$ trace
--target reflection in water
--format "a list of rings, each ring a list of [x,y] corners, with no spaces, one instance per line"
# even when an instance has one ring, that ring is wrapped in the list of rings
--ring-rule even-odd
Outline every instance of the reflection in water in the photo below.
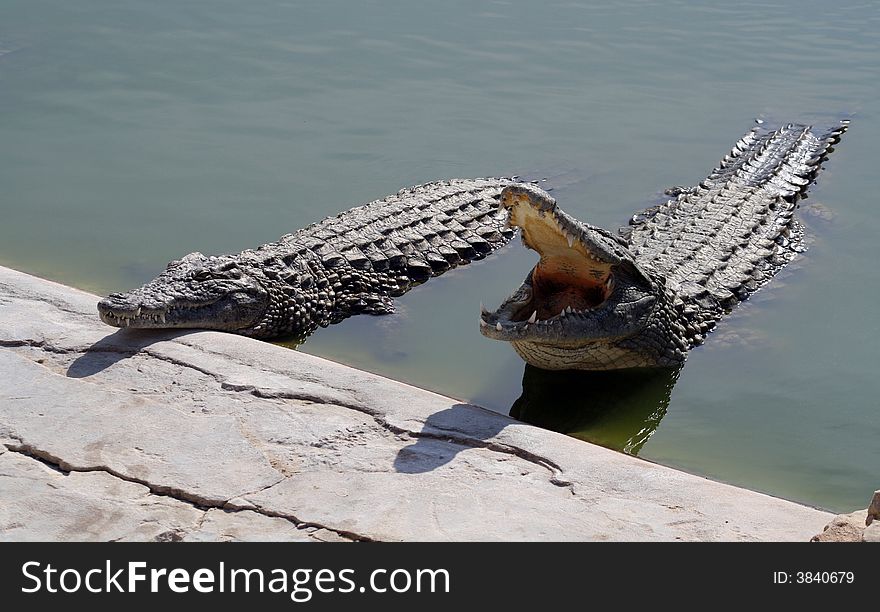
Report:
[[[681,368],[662,368],[603,371],[545,371],[526,364],[522,382],[523,392],[511,407],[510,416],[522,421],[635,455],[656,430],[667,409],[672,388],[677,380]]]
[[[293,336],[285,336],[277,338],[273,338],[268,341],[274,344],[295,350],[305,343],[308,338],[313,332],[309,332],[307,333]]]

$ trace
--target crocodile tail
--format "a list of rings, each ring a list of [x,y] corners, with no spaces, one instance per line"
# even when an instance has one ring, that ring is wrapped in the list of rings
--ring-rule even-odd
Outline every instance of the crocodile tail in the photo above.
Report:
[[[347,211],[307,227],[283,239],[293,252],[306,250],[315,255],[325,268],[343,266],[353,268],[356,275],[372,281],[363,286],[364,292],[374,292],[396,297],[414,286],[459,265],[480,259],[507,243],[514,233],[506,224],[507,214],[497,208],[502,188],[514,181],[503,178],[483,178],[438,181],[401,190],[396,194]]]
[[[848,127],[848,121],[821,132],[808,125],[790,124],[771,130],[760,123],[742,137],[703,182],[694,188],[678,190],[677,197],[634,218],[629,240],[631,249],[641,264],[664,276],[685,302],[696,302],[699,310],[714,320],[763,285],[802,248],[803,232],[794,215],[798,200],[805,195],[827,157]]]

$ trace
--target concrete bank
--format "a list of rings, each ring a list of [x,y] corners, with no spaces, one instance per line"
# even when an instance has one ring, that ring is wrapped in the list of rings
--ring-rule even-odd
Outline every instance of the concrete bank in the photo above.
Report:
[[[506,418],[502,415],[358,370],[256,340],[214,332],[142,332],[109,328],[98,319],[93,295],[0,267],[0,540],[810,540],[833,516],[828,513],[663,467]]]

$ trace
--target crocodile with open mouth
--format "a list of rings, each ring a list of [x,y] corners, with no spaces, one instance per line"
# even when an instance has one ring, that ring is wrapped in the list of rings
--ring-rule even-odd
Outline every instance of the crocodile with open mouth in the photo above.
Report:
[[[519,227],[524,244],[540,253],[540,259],[514,294],[493,312],[483,309],[479,327],[485,336],[510,342],[523,359],[538,368],[595,370],[678,365],[725,313],[765,283],[800,250],[803,233],[793,211],[847,125],[843,123],[818,135],[810,126],[791,124],[771,131],[759,124],[743,137],[710,176],[696,187],[673,189],[670,201],[633,216],[630,227],[616,234],[579,221],[560,210],[552,196],[535,185],[505,178],[451,180],[425,184],[350,210],[238,255],[207,256],[196,252],[171,263],[157,278],[127,293],[115,293],[98,302],[101,320],[116,327],[216,329],[260,338],[305,335],[358,313],[379,314],[393,312],[393,298],[453,267],[479,259],[504,245]]]
[[[507,341],[526,362],[542,369],[605,370],[636,367],[675,366],[682,363],[689,349],[700,344],[722,316],[764,284],[802,248],[803,230],[794,216],[794,210],[848,124],[842,121],[839,126],[817,135],[810,126],[790,124],[775,130],[764,129],[760,123],[742,138],[709,177],[695,187],[667,190],[675,198],[632,217],[629,227],[615,234],[579,221],[559,209],[554,198],[533,184],[514,184],[503,189],[500,206],[509,212],[509,225],[520,228],[523,243],[541,256],[520,287],[495,311],[483,310],[480,320],[481,333],[490,338]]]

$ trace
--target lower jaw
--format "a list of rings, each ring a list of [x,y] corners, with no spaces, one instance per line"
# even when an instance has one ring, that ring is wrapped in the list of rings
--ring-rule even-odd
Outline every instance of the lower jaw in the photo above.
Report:
[[[515,341],[511,342],[514,349],[524,361],[537,368],[548,370],[608,370],[639,367],[652,367],[657,365],[643,355],[600,340],[575,346],[547,344],[525,341]]]
[[[552,302],[533,297],[528,304],[519,307],[509,315],[512,322],[521,323],[527,322],[532,315],[536,312],[536,319],[540,321],[551,321],[563,313],[572,314],[587,314],[600,308],[607,302],[608,294],[592,300],[581,299],[571,300],[559,300]]]

